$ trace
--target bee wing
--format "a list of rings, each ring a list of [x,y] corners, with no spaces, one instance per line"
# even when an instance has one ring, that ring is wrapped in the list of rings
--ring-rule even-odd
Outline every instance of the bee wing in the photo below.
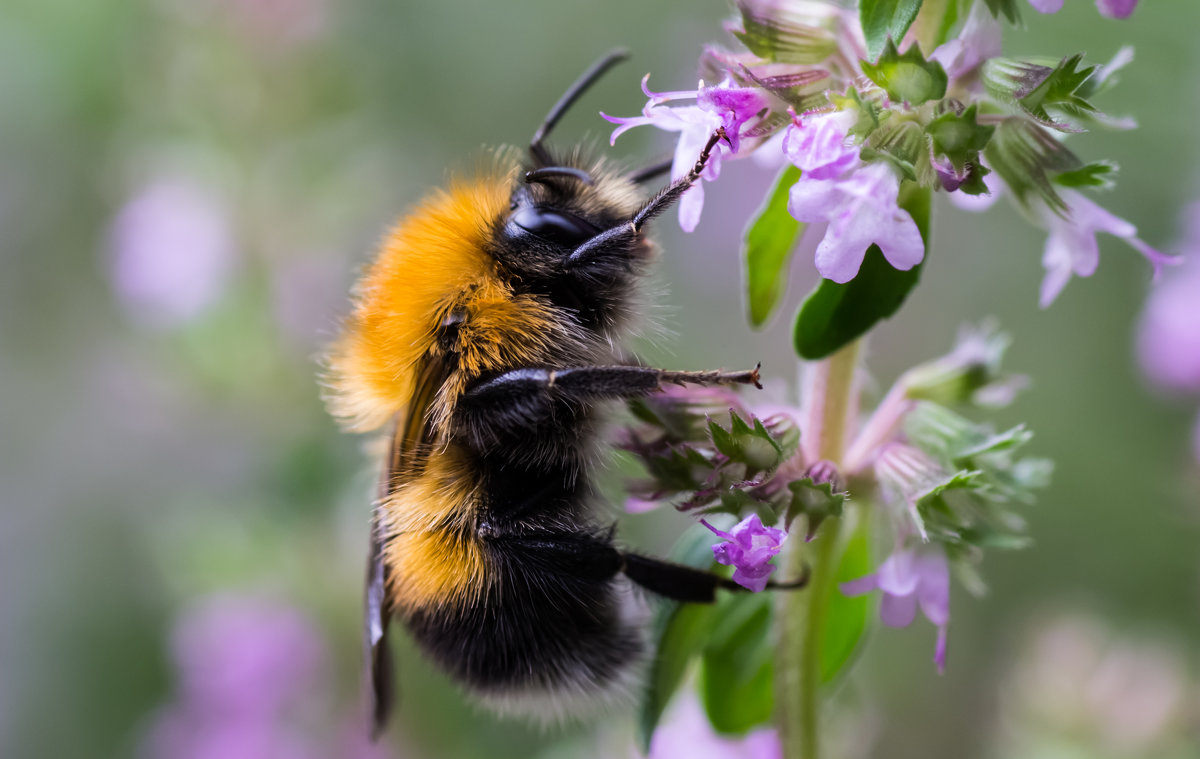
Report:
[[[380,534],[379,517],[380,506],[376,505],[372,521],[365,596],[364,642],[364,656],[369,692],[372,740],[377,739],[383,730],[394,701],[395,691],[393,662],[387,638],[391,617],[391,606],[387,594],[387,569],[383,559],[384,540]],[[380,491],[385,490],[389,476],[386,470]]]
[[[369,698],[372,739],[376,739],[383,731],[396,698],[394,666],[387,637],[393,611],[388,589],[389,570],[384,556],[388,536],[384,527],[382,513],[387,501],[401,484],[421,465],[422,457],[427,455],[430,430],[426,413],[433,398],[446,377],[446,366],[437,360],[427,360],[418,374],[415,392],[406,412],[398,418],[388,456],[381,476],[376,503],[372,517],[370,545],[366,581],[364,619],[364,659]]]

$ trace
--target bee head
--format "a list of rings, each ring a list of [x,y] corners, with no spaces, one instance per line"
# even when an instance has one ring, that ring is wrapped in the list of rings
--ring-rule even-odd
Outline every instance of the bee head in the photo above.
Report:
[[[542,297],[555,307],[571,313],[585,329],[605,331],[620,321],[628,309],[628,302],[652,246],[644,236],[618,236],[596,247],[595,242],[607,232],[628,223],[642,201],[640,189],[625,176],[605,168],[602,162],[589,162],[577,152],[556,165],[531,167],[519,176],[512,190],[508,211],[498,221],[492,237],[492,255],[509,274],[515,289]],[[575,253],[589,243],[597,249],[582,261]]]

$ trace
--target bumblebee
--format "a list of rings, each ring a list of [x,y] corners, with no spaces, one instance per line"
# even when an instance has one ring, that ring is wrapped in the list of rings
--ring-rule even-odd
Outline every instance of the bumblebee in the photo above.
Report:
[[[666,163],[625,174],[579,150],[553,152],[543,141],[565,112],[624,52],[615,50],[588,69],[555,104],[531,140],[527,156],[500,150],[482,175],[431,194],[394,227],[357,285],[354,309],[328,360],[329,407],[353,431],[393,428],[373,516],[366,594],[365,645],[374,732],[382,730],[392,699],[392,668],[386,638],[392,617],[400,619],[422,651],[470,693],[499,710],[560,716],[627,687],[644,648],[622,579],[679,602],[712,602],[717,588],[741,589],[724,577],[641,555],[622,548],[595,515],[590,473],[598,457],[598,421],[604,402],[655,393],[666,383],[758,384],[758,370],[685,372],[639,366],[622,348],[635,314],[635,293],[653,250],[644,228],[694,184],[723,132],[714,132],[690,171],[647,198],[639,185],[667,171]]]

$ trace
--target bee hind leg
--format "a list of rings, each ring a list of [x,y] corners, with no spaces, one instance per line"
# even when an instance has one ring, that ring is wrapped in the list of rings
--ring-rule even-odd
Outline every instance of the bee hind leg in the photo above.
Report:
[[[716,598],[716,590],[720,588],[737,592],[745,592],[749,590],[730,579],[714,573],[632,553],[623,553],[623,573],[636,584],[657,594],[676,601],[698,603],[713,603]],[[797,580],[779,583],[768,582],[767,589],[802,589],[807,583],[809,574],[807,568]]]

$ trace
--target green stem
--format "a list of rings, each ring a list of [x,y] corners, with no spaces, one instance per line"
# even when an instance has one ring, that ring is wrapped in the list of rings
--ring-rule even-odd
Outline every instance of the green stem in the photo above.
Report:
[[[841,520],[831,517],[826,519],[816,537],[806,544],[798,540],[790,541],[783,576],[794,577],[809,568],[811,578],[806,592],[778,594],[776,706],[784,759],[819,759],[821,635],[837,562],[837,550],[840,542]],[[848,412],[853,392],[859,344],[856,340],[828,358],[812,366],[806,382],[804,403],[808,411],[805,421],[805,453],[810,463],[823,458],[839,465],[844,450]]]

